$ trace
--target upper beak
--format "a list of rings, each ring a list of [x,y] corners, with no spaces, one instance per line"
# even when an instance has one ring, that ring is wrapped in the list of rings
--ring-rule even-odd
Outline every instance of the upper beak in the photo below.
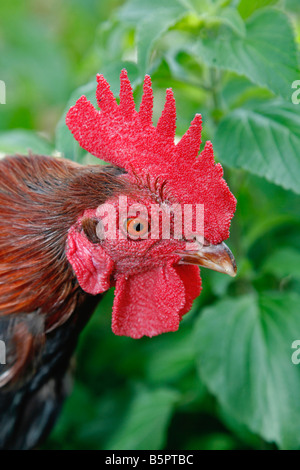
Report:
[[[237,269],[235,260],[233,254],[224,242],[217,245],[207,244],[203,244],[196,239],[196,241],[186,243],[186,250],[178,253],[181,257],[179,264],[192,264],[202,266],[223,273],[227,274],[233,277],[236,276]]]

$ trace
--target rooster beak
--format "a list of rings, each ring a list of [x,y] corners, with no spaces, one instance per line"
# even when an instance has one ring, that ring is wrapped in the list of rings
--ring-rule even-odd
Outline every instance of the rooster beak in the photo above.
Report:
[[[206,267],[212,270],[227,274],[233,277],[236,276],[237,269],[235,260],[233,254],[224,242],[217,245],[207,244],[202,244],[196,237],[196,241],[186,243],[186,250],[182,252],[178,253],[181,257],[179,264],[191,264]]]

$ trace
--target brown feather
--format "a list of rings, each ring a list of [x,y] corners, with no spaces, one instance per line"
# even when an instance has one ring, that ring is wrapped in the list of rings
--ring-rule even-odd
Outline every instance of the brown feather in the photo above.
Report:
[[[118,177],[121,171],[111,166],[82,166],[68,160],[36,155],[27,156],[10,156],[0,161],[0,316],[19,313],[28,313],[37,311],[45,315],[46,332],[63,323],[71,315],[75,308],[85,297],[66,258],[65,249],[68,230],[85,210],[94,208],[104,203],[106,199],[117,193],[125,190],[125,184]]]

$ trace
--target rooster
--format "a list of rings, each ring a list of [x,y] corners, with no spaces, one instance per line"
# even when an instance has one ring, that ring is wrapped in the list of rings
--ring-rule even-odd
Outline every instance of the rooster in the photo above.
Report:
[[[139,338],[177,330],[183,315],[187,313],[201,290],[200,265],[235,276],[236,267],[233,255],[223,241],[228,238],[230,224],[237,203],[224,180],[221,164],[215,164],[212,145],[208,141],[198,158],[201,141],[201,115],[196,115],[184,136],[175,145],[176,115],[175,102],[172,90],[167,89],[165,105],[156,127],[152,125],[153,94],[150,76],[145,77],[141,105],[137,113],[127,72],[123,70],[120,77],[120,100],[118,105],[105,78],[98,74],[96,95],[100,112],[83,95],[67,113],[66,123],[74,137],[85,150],[106,161],[108,165],[81,165],[65,159],[31,154],[8,156],[0,162],[0,338],[6,344],[6,362],[0,366],[0,449],[28,449],[37,447],[50,432],[69,389],[70,362],[80,333],[91,316],[103,293],[111,287],[115,288],[111,330],[116,334]],[[199,225],[196,220],[198,206],[202,209]]]

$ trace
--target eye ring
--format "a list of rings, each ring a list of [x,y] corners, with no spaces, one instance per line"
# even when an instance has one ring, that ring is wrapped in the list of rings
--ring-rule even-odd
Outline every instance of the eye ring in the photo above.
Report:
[[[135,239],[147,238],[146,236],[149,232],[149,227],[148,220],[145,219],[141,217],[136,217],[134,218],[129,218],[125,219],[124,223],[124,227],[126,231],[127,235],[129,235],[130,238]]]

